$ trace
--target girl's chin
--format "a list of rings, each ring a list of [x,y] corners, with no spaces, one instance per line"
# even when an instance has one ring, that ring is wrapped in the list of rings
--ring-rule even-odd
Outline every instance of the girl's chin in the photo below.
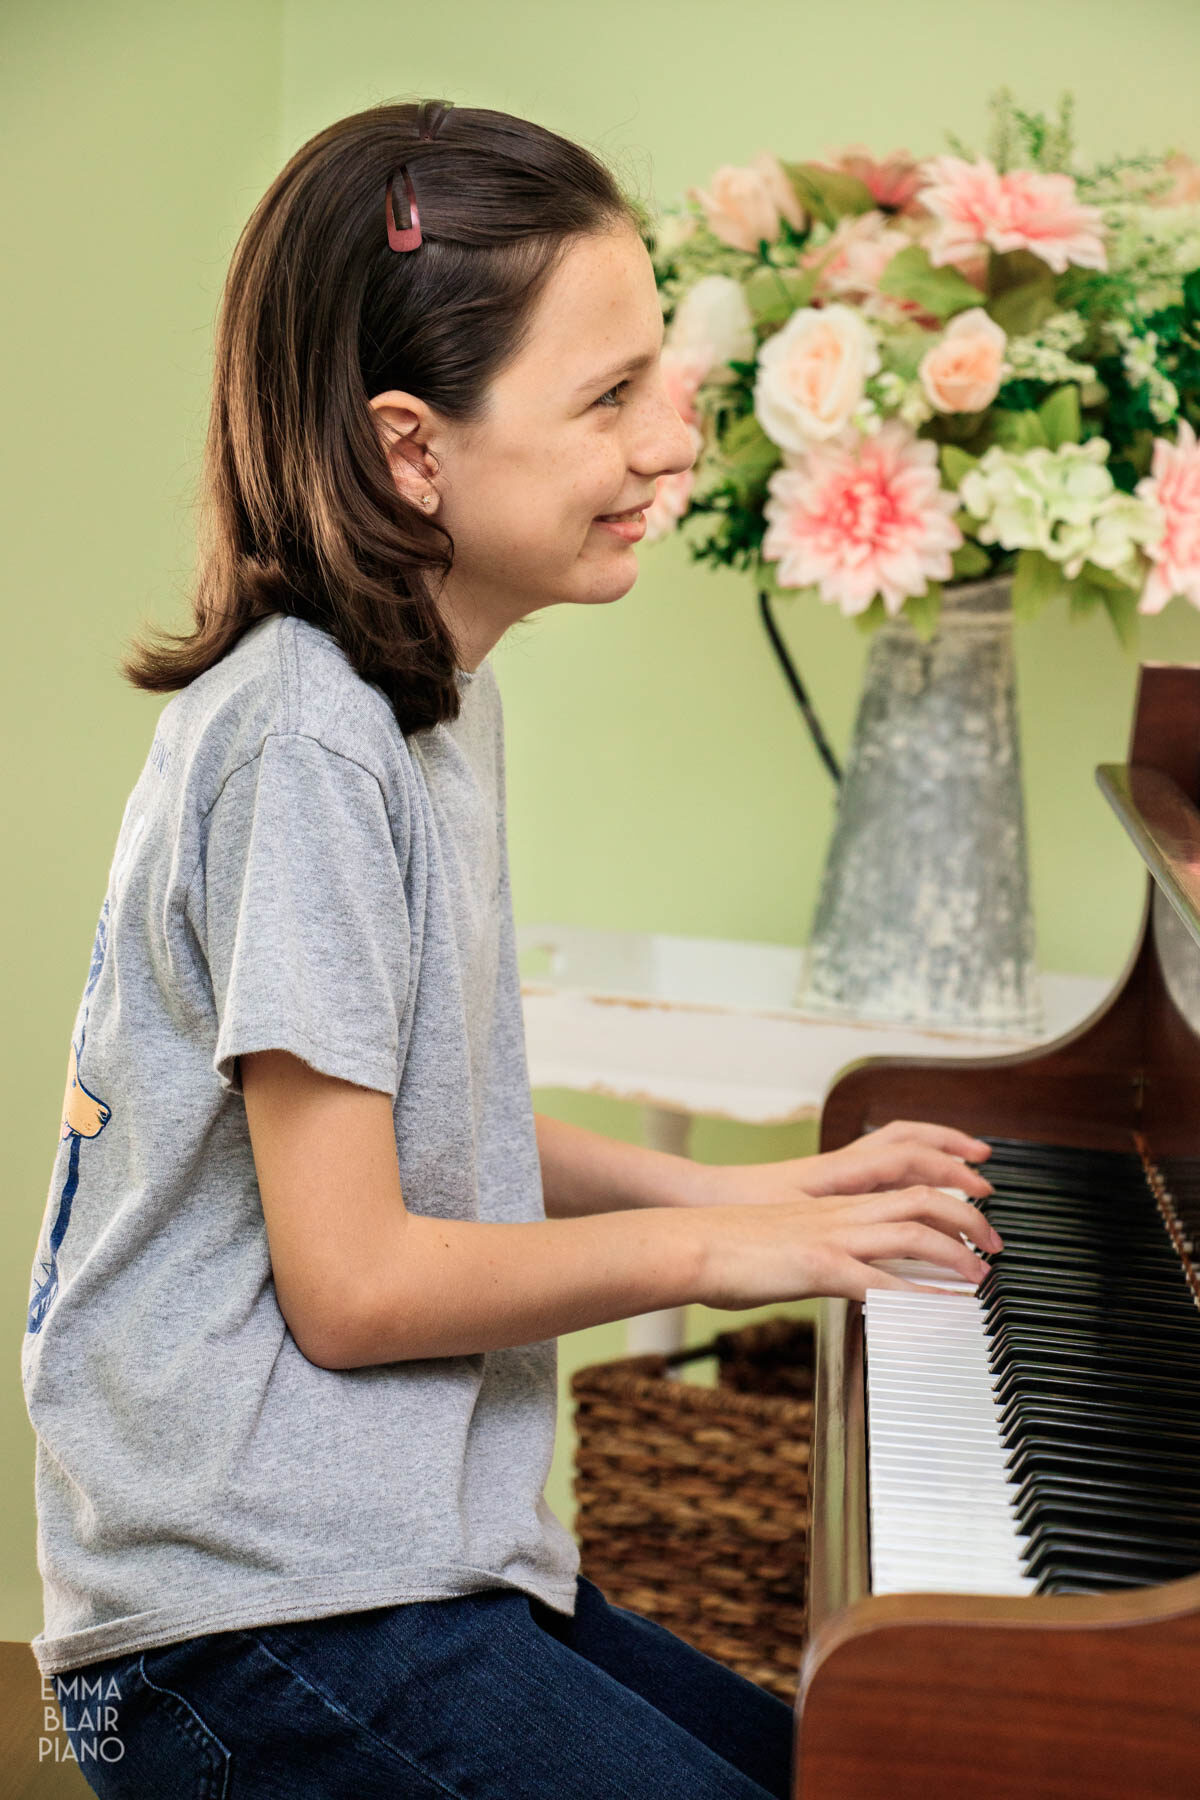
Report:
[[[634,586],[640,573],[640,565],[635,555],[609,553],[599,557],[594,552],[577,562],[574,580],[564,585],[559,598],[570,603],[603,605],[619,600]]]

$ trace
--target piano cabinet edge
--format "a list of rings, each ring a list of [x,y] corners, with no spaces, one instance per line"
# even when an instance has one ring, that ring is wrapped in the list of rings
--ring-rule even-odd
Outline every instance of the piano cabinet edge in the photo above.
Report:
[[[865,1597],[827,1620],[808,1644],[797,1700],[793,1800],[926,1800],[952,1794],[959,1800],[1117,1800],[1178,1800],[1200,1792],[1200,1707],[1195,1689],[1200,1662],[1200,1576],[1162,1586],[1107,1595],[1012,1598],[923,1594]]]

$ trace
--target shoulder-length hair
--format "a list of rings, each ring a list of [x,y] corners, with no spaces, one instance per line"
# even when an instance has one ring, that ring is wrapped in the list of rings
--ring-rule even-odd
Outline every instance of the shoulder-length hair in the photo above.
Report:
[[[300,616],[332,634],[360,675],[383,689],[405,734],[458,716],[457,646],[434,600],[455,553],[446,527],[421,515],[397,490],[368,400],[390,388],[412,392],[449,420],[470,425],[487,414],[489,383],[525,346],[536,300],[573,239],[627,223],[645,235],[649,216],[590,151],[530,121],[499,112],[426,101],[383,104],[338,120],[302,145],[275,179],[239,236],[225,281],[216,325],[212,403],[201,476],[198,565],[192,600],[194,631],[135,638],[119,672],[141,690],[181,689],[219,660],[254,623],[273,612]],[[385,218],[387,182],[403,163],[410,169],[424,241],[415,252],[397,253],[389,247]]]

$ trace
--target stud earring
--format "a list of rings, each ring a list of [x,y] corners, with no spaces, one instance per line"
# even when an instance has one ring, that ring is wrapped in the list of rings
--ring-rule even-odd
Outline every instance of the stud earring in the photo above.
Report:
[[[433,504],[434,500],[434,496],[431,494],[424,494],[421,499],[421,504],[427,507]]]

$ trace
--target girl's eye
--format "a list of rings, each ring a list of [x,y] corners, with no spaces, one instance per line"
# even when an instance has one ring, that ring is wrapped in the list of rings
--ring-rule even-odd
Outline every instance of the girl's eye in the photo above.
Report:
[[[630,385],[630,381],[626,379],[618,383],[604,394],[600,396],[594,404],[612,407],[617,407],[625,403],[618,397],[622,391]]]

